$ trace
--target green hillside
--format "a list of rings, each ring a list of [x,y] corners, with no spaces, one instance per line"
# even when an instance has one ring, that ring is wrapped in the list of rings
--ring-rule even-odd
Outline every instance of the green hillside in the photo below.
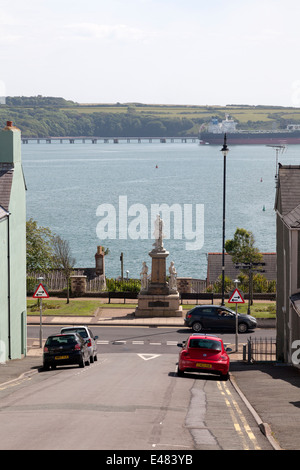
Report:
[[[37,97],[6,97],[6,104],[0,105],[0,125],[4,127],[6,120],[12,120],[16,126],[20,128],[24,137],[94,136],[101,137],[163,137],[198,136],[200,127],[208,123],[213,116],[222,121],[227,113],[238,123],[238,128],[247,130],[262,129],[285,129],[288,123],[300,123],[300,108],[291,108],[271,106],[254,106],[240,105],[216,106],[171,105],[150,105],[139,103],[93,104],[81,104],[61,98],[36,96]]]

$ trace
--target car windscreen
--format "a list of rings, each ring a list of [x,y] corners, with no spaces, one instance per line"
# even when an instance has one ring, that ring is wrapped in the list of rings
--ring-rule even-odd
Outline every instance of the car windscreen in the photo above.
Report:
[[[63,335],[48,337],[45,344],[47,346],[52,346],[50,347],[57,346],[62,346],[76,343],[76,337],[72,334],[68,335]]]
[[[85,328],[65,328],[67,329],[63,329],[62,332],[63,334],[72,332],[80,334],[81,337],[83,338],[87,338],[88,336],[87,332]]]
[[[191,339],[189,345],[190,348],[202,348],[215,350],[220,351],[222,350],[221,342],[219,341],[207,339]]]

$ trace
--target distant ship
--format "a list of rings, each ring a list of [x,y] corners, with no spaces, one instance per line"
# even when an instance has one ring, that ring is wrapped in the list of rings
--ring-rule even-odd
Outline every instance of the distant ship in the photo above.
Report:
[[[227,145],[252,145],[256,144],[267,145],[281,145],[300,144],[300,124],[289,124],[285,130],[267,131],[268,130],[258,131],[237,130],[237,123],[226,114],[226,118],[221,123],[214,117],[208,125],[206,130],[200,129],[200,144],[223,145],[225,132],[227,135]]]

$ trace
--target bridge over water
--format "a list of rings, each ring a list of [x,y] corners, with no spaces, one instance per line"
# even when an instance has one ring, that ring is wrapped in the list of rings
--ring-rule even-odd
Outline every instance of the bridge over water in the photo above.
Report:
[[[87,143],[97,144],[98,142],[103,143],[114,143],[112,144],[125,143],[123,142],[129,143],[133,142],[138,143],[150,143],[154,142],[163,143],[198,143],[200,142],[199,138],[195,137],[130,137],[92,137],[86,136],[76,137],[72,137],[47,137],[41,138],[31,137],[33,138],[22,137],[22,144],[37,143],[37,144],[44,143],[48,144],[55,143],[68,143],[72,144],[79,143]]]

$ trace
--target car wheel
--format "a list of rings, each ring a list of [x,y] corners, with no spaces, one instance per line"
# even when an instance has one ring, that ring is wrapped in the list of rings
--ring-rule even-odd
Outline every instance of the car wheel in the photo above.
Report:
[[[85,361],[85,365],[88,366],[90,365],[90,357],[87,357],[89,358]]]
[[[223,381],[227,381],[229,378],[229,374],[228,373],[226,374],[221,374],[221,380]]]
[[[177,373],[178,377],[183,377],[184,375],[184,371],[179,369],[179,366],[177,369]]]
[[[90,363],[94,363],[94,356],[90,356]]]
[[[97,355],[94,356],[94,361],[97,361]]]
[[[248,325],[245,323],[240,323],[238,326],[238,332],[241,333],[246,333],[248,330]]]
[[[193,331],[198,332],[202,331],[203,328],[201,323],[196,321],[196,322],[193,323],[192,327]]]
[[[85,366],[85,363],[82,356],[81,357],[79,363],[79,367],[82,368],[86,367]]]
[[[44,364],[43,366],[43,370],[46,371],[48,371],[50,367],[48,364]]]

